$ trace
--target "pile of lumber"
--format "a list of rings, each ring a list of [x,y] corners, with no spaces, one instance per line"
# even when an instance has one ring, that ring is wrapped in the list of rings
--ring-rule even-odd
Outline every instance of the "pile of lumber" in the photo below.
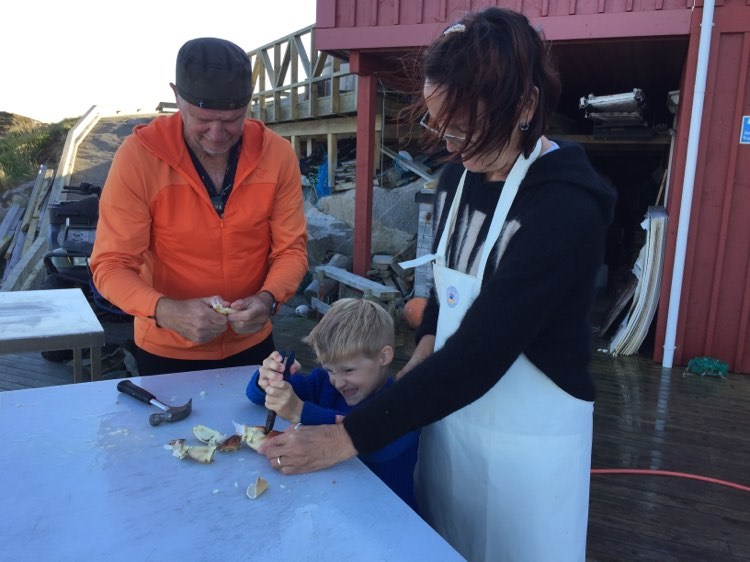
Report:
[[[346,191],[355,188],[356,170],[356,160],[338,161],[335,173],[335,185],[332,187],[334,192]]]
[[[0,291],[29,290],[43,267],[43,256],[47,246],[46,234],[43,219],[53,183],[54,172],[45,165],[41,165],[25,208],[21,203],[12,203],[0,224],[0,255],[3,259],[3,273]]]
[[[632,290],[632,302],[629,310],[609,345],[609,352],[614,355],[632,355],[637,353],[646,336],[657,309],[660,291],[660,282],[663,268],[668,221],[666,210],[662,207],[649,207],[647,214],[642,226],[647,232],[646,241],[633,268],[633,273],[637,281]]]

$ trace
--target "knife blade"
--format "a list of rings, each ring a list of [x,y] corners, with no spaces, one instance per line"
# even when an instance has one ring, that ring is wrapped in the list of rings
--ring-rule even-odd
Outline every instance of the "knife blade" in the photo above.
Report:
[[[295,354],[293,350],[288,353],[281,351],[282,359],[283,364],[284,362],[283,380],[288,381],[290,374],[290,369],[295,360]],[[277,415],[275,411],[269,409],[267,416],[264,431],[267,436],[273,428]]]

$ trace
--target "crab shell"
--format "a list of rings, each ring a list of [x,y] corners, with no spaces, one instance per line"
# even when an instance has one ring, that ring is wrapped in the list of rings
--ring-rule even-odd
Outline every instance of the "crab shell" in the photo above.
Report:
[[[260,476],[257,476],[255,482],[249,486],[246,491],[246,495],[251,499],[256,499],[260,495],[266,490],[268,486],[268,482]]]
[[[198,462],[207,464],[213,462],[214,453],[216,452],[216,446],[211,445],[209,446],[189,446],[187,454],[190,458]]]
[[[217,312],[224,315],[228,315],[236,311],[234,310],[236,309],[229,308],[217,303],[218,304],[214,304],[212,308]]]
[[[213,309],[217,312],[221,314],[227,315],[235,312],[235,309],[223,306],[220,301],[218,297],[215,296],[211,301],[211,305]]]
[[[257,451],[266,439],[270,439],[282,433],[281,432],[272,430],[269,434],[266,434],[264,426],[249,426],[233,422],[237,436],[240,436],[243,442],[252,449]]]
[[[218,445],[227,439],[227,435],[203,425],[196,425],[192,430],[194,436],[200,441],[209,445]]]
[[[207,464],[213,462],[213,457],[217,447],[213,445],[203,446],[189,446],[185,444],[185,439],[176,439],[169,442],[169,447],[172,451],[173,456],[174,456],[181,460],[187,457],[201,463]]]
[[[170,441],[168,448],[172,450],[172,454],[179,459],[184,459],[187,455],[189,447],[185,443],[185,439],[176,439]]]
[[[220,443],[219,443],[217,447],[218,451],[223,452],[231,452],[236,451],[240,449],[242,442],[242,438],[238,435],[233,435],[228,437]]]

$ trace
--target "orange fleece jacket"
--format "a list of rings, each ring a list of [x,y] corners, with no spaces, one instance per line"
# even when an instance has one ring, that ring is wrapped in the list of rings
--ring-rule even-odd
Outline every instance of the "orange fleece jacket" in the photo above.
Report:
[[[137,345],[148,352],[166,357],[188,359],[222,359],[255,345],[272,333],[270,320],[258,334],[239,335],[228,329],[221,337],[204,344],[196,344],[169,330],[158,327],[152,319],[158,299],[163,296],[179,300],[219,295],[230,302],[268,290],[282,303],[294,294],[307,270],[307,239],[299,163],[289,143],[256,120],[246,120],[233,190],[228,199],[223,217],[218,216],[192,162],[183,137],[181,115],[177,113],[136,127],[116,153],[101,196],[96,240],[91,260],[94,283],[104,297],[134,317],[134,334]]]

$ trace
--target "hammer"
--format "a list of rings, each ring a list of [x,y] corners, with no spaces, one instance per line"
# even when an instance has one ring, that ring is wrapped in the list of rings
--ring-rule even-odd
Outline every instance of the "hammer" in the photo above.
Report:
[[[149,423],[153,426],[157,426],[164,422],[172,422],[179,421],[186,418],[191,412],[192,406],[192,398],[183,406],[170,407],[158,400],[153,394],[126,379],[119,382],[116,388],[121,392],[139,400],[145,403],[153,405],[161,409],[165,413],[154,413],[149,416]]]

